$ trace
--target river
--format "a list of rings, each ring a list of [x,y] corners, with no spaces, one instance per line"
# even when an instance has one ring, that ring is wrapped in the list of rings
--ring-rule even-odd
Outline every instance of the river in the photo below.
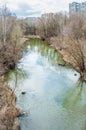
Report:
[[[81,75],[72,68],[68,66],[64,66],[60,65],[65,63],[64,62],[58,52],[46,44],[42,41],[37,39],[31,39],[31,40],[27,42],[26,52],[25,50],[23,54],[23,55],[17,66],[17,68],[15,71],[11,71],[8,75],[8,83],[15,93],[17,97],[17,101],[16,103],[17,107],[21,109],[24,113],[24,115],[19,118],[20,122],[21,130],[86,130],[86,84],[79,80],[80,76]]]

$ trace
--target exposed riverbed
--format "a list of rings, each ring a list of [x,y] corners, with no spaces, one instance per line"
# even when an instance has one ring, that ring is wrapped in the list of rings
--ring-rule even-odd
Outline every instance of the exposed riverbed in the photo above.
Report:
[[[53,49],[40,40],[30,40],[28,43],[27,48],[18,64],[18,69],[15,71],[11,71],[8,76],[8,83],[10,86],[14,91],[17,97],[17,103],[16,101],[17,107],[18,107],[23,111],[25,112],[25,116],[24,114],[20,119],[21,130],[86,130],[86,84],[81,82],[79,79],[80,78],[80,74],[73,69],[69,67],[64,67],[60,65],[65,63],[64,62],[59,54]]]

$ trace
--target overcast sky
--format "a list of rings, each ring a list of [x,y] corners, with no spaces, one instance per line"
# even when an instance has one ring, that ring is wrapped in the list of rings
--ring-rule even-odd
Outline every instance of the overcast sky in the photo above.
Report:
[[[70,2],[73,2],[73,0],[0,0],[0,4],[1,3],[1,1],[5,1],[3,2],[6,3],[8,7],[9,7],[12,12],[13,12],[19,17],[25,16],[26,17],[30,16],[31,17],[35,16],[37,17],[44,13],[55,12],[64,11],[68,11],[69,8],[68,5]],[[85,0],[74,0],[74,1],[78,2],[82,2]]]

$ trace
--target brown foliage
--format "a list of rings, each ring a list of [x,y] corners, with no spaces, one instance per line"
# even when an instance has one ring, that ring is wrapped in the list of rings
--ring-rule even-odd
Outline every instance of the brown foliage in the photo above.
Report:
[[[38,26],[38,34],[44,39],[48,39],[50,38],[51,43],[49,44],[53,44],[57,50],[59,50],[61,54],[62,54],[64,59],[75,68],[76,68],[76,70],[80,72],[82,77],[84,77],[86,69],[86,45],[85,47],[86,41],[86,17],[81,15],[78,15],[74,14],[69,17],[66,16],[66,15],[59,13],[54,14],[50,13],[51,14],[47,14],[41,15],[43,16],[39,19]]]
[[[9,129],[12,130],[13,125],[16,117],[17,116],[19,115],[19,111],[15,106],[16,101],[15,103],[16,99],[16,98],[14,94],[12,94],[12,90],[9,88],[8,87],[6,84],[5,82],[4,84],[4,78],[0,78],[0,130],[5,130]]]
[[[9,46],[6,45],[6,46],[1,47],[0,52],[0,64],[1,64],[0,68],[1,66],[0,70],[2,71],[1,74],[1,75],[6,72],[10,69],[11,69],[15,67],[14,56],[12,51],[14,50]],[[4,71],[4,72],[3,73],[3,71]]]
[[[23,50],[22,45],[23,44],[19,45],[21,44],[15,46],[15,43],[14,45],[11,43],[7,43],[7,44],[1,47],[0,50],[0,75],[2,75],[10,70],[15,69],[16,65],[16,64],[21,56],[22,54],[22,48]]]
[[[39,37],[46,38],[54,36],[58,36],[60,33],[62,29],[62,27],[63,21],[61,21],[65,18],[64,17],[61,13],[56,14],[52,13],[47,13],[49,14],[44,14],[40,17],[42,18],[39,18],[37,26],[37,34],[41,36]]]
[[[68,63],[72,65],[77,71],[81,73],[81,75],[82,77],[85,70],[85,61],[82,48],[79,41],[73,39],[68,37],[59,38],[55,37],[57,38],[53,37],[55,38],[51,38],[51,44],[53,44],[56,49],[62,54],[64,60]]]

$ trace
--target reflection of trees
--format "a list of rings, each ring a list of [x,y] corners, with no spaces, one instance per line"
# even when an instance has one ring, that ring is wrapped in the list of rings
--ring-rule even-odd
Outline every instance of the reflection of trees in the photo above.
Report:
[[[59,64],[64,64],[64,62],[61,56],[57,51],[46,44],[45,43],[45,42],[39,39],[31,39],[30,42],[30,49],[33,51],[35,51],[35,47],[37,47],[37,51],[40,55],[41,54],[42,57],[47,59],[50,64],[54,66],[57,66]]]
[[[86,101],[85,98],[86,100],[86,86],[82,81],[78,81],[67,93],[67,94],[64,100],[63,107],[64,107],[68,110],[66,111],[70,111],[71,109],[72,115],[71,116],[73,117],[73,121],[76,120],[76,124],[78,120],[80,126],[80,130],[86,130],[86,106],[83,101]],[[69,115],[70,117],[70,114]]]
[[[17,68],[13,71],[12,71],[7,74],[7,78],[8,84],[10,83],[12,84],[10,85],[12,89],[11,98],[11,105],[14,99],[14,96],[13,96],[15,92],[16,89],[19,85],[26,77],[27,76],[25,72],[20,69]],[[11,82],[12,82],[13,83],[11,83]]]
[[[7,80],[8,82],[12,82],[12,87],[14,92],[17,87],[18,87],[19,83],[23,82],[24,79],[28,76],[26,72],[23,70],[17,68],[13,71],[9,72],[7,76]]]
[[[66,97],[65,97],[63,106],[66,108],[71,108],[69,109],[80,107],[82,104],[81,105],[82,101],[83,87],[83,82],[82,81],[78,81],[67,93]]]
[[[81,130],[86,130],[86,119],[85,122]]]

